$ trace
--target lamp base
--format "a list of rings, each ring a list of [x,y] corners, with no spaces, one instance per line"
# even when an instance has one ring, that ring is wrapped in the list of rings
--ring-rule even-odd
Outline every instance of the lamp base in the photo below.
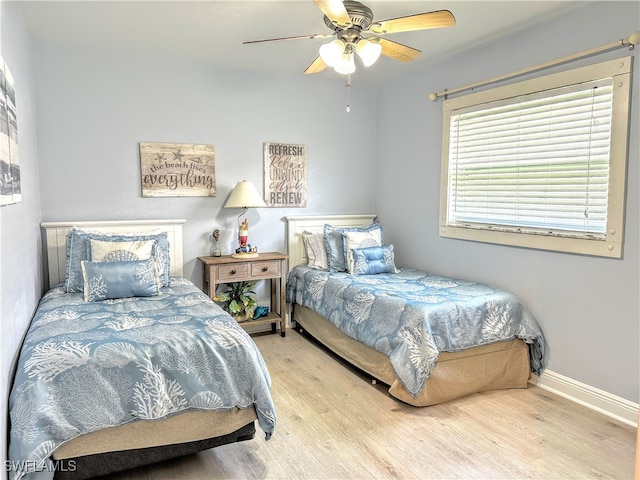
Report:
[[[231,256],[233,258],[243,259],[258,258],[259,254],[255,252],[245,253],[243,252],[239,252],[241,253],[232,253]]]

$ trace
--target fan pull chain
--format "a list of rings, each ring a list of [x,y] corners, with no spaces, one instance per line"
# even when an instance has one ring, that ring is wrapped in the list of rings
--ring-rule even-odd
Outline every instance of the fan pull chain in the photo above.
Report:
[[[351,109],[350,108],[350,89],[352,85],[351,78],[351,74],[348,74],[347,79],[347,85],[346,83],[347,91],[347,101],[346,112],[349,113]]]

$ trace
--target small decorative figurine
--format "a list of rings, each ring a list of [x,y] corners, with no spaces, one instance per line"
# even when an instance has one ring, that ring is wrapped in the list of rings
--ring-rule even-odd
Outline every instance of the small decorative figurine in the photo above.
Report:
[[[240,247],[245,247],[247,246],[248,238],[248,231],[249,227],[247,219],[244,219],[239,228],[239,239]]]
[[[220,232],[217,228],[212,232],[213,242],[212,247],[211,256],[218,257],[222,256],[221,255],[221,250],[219,240]]]
[[[258,251],[257,246],[252,246],[248,241],[248,237],[249,225],[247,219],[245,219],[239,223],[238,238],[238,247],[235,251],[231,256],[235,258],[254,258],[258,257]]]

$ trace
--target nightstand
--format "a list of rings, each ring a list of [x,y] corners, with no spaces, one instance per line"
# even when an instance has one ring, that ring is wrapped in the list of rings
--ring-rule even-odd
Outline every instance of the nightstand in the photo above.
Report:
[[[254,320],[250,320],[240,323],[243,328],[266,324],[271,324],[274,334],[278,322],[282,338],[286,336],[286,299],[285,301],[287,263],[288,255],[276,252],[259,253],[258,258],[235,258],[229,255],[217,257],[206,256],[198,257],[203,265],[203,290],[212,300],[215,296],[216,287],[220,284],[245,281],[270,280],[271,291],[270,306],[268,315]],[[275,309],[279,292],[279,313]]]

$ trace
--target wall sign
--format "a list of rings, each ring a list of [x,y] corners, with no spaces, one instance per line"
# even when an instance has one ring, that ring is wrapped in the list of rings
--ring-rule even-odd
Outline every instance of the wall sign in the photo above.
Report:
[[[305,145],[299,145],[275,143],[264,143],[264,187],[265,203],[270,207],[307,207],[307,153]]]
[[[21,190],[20,167],[18,159],[18,141],[16,101],[14,79],[7,65],[0,55],[0,205],[4,205],[16,203],[22,201]]]
[[[174,197],[197,196],[216,196],[215,177],[214,149],[213,145],[173,144],[169,143],[146,143],[140,142],[141,181],[143,197]]]

